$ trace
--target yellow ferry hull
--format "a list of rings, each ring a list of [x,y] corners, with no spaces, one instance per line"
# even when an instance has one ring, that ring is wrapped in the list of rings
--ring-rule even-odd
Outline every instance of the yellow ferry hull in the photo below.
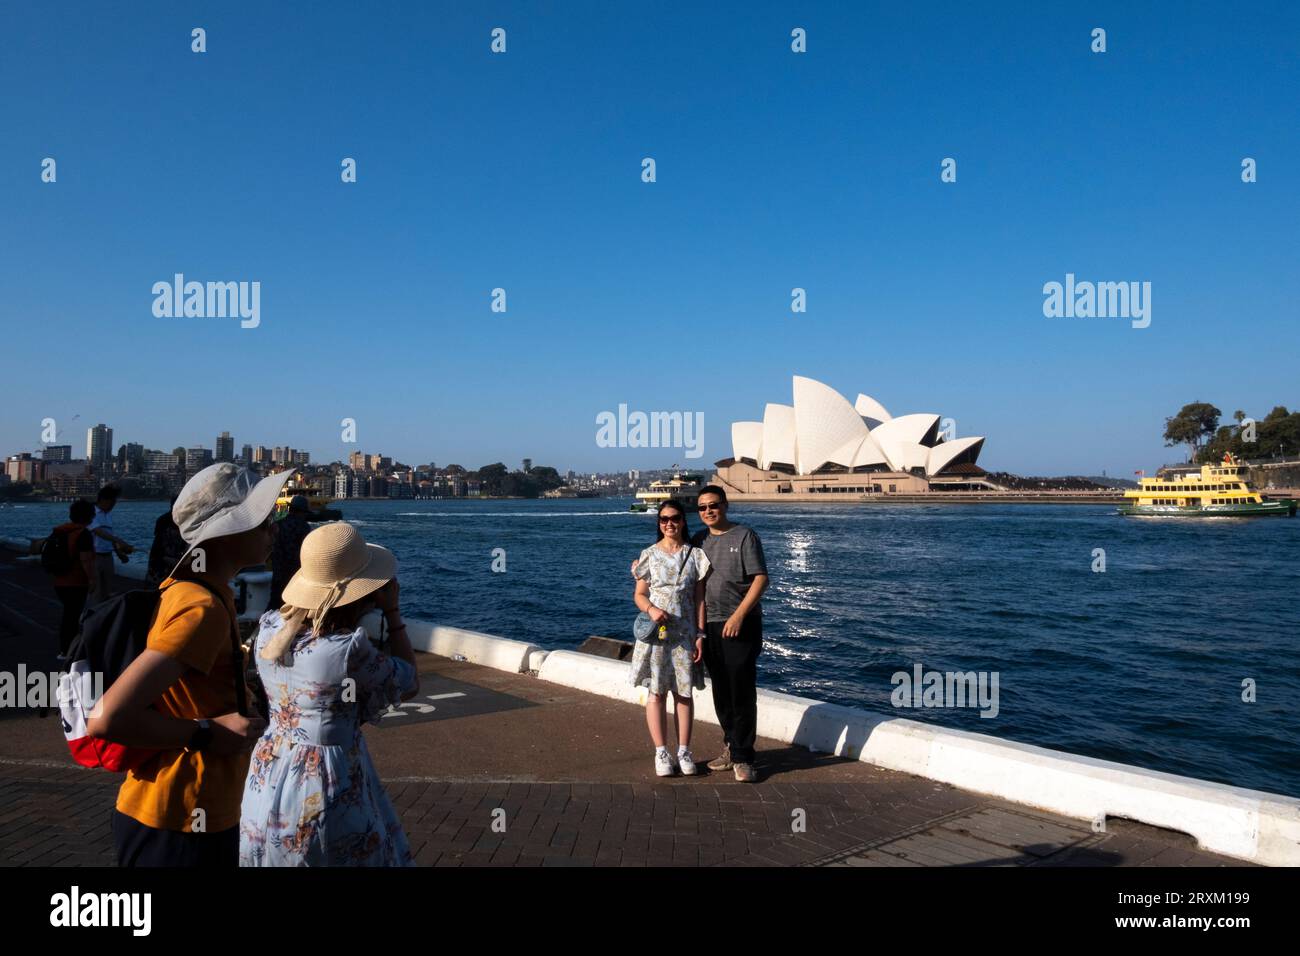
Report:
[[[1118,514],[1132,516],[1144,516],[1234,517],[1243,516],[1278,516],[1293,517],[1297,510],[1296,500],[1284,499],[1283,500],[1212,505],[1192,505],[1188,506],[1125,504],[1119,506]]]

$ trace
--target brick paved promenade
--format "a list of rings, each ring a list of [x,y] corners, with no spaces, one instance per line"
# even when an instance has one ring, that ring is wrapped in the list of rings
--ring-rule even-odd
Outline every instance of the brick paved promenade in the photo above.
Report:
[[[729,773],[663,780],[655,778],[642,709],[536,680],[430,655],[420,655],[421,697],[365,733],[377,767],[399,812],[419,864],[442,866],[668,865],[959,866],[1209,866],[1246,864],[1200,851],[1189,837],[1123,821],[1109,820],[1106,833],[1094,833],[1087,823],[1037,811],[931,781],[760,739],[759,784],[736,784]],[[108,820],[118,780],[108,774],[75,768],[68,759],[56,716],[0,710],[0,866],[112,866]],[[40,568],[0,552],[0,670],[53,670],[58,605]],[[718,728],[700,723],[691,749],[706,760],[722,746]]]

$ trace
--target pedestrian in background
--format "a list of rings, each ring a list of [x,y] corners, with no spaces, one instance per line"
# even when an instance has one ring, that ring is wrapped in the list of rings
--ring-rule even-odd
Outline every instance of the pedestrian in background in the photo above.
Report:
[[[300,552],[303,542],[312,529],[308,519],[310,512],[308,499],[302,495],[295,495],[290,501],[287,515],[275,524],[275,538],[271,555],[272,575],[271,591],[267,608],[276,609],[281,606],[284,588],[301,566]]]
[[[81,615],[86,605],[90,584],[95,571],[93,544],[88,528],[95,516],[95,507],[88,501],[79,499],[71,504],[69,511],[69,521],[54,528],[51,535],[64,535],[62,545],[63,565],[61,570],[54,574],[52,584],[62,606],[62,615],[58,639],[58,658],[65,661],[71,644],[79,631]]]
[[[94,557],[94,573],[91,579],[87,605],[93,607],[112,596],[114,576],[114,554],[124,563],[135,548],[127,542],[114,534],[111,514],[117,503],[120,491],[115,485],[105,485],[100,490],[96,498],[94,518],[88,528],[93,537]]]
[[[176,500],[175,496],[171,499],[167,511],[155,521],[153,539],[150,551],[146,581],[153,584],[159,584],[169,575],[186,551],[187,547],[172,513]]]

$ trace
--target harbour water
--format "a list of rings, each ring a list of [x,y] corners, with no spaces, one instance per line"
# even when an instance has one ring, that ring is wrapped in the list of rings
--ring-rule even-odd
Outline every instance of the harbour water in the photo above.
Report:
[[[1284,519],[1122,519],[1108,506],[995,505],[819,506],[750,505],[733,507],[732,518],[755,527],[763,539],[774,584],[764,601],[766,648],[759,662],[761,687],[1175,773],[1300,797],[1300,713],[1300,606],[1300,522]],[[654,517],[628,513],[629,498],[561,501],[346,501],[341,508],[369,539],[392,548],[399,558],[404,607],[410,616],[558,648],[574,648],[590,633],[631,639],[631,559],[654,538]],[[999,696],[996,718],[980,718],[978,708],[894,708],[892,675],[919,665],[926,671],[997,672]],[[41,536],[66,513],[66,505],[19,505],[0,510],[0,534]],[[131,560],[144,563],[159,502],[122,502],[114,513],[116,532],[142,548]],[[1242,700],[1246,681],[1254,682],[1256,701]]]

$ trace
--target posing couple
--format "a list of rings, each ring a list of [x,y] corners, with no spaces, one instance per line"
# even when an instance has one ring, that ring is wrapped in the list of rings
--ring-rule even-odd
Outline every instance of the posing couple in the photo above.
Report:
[[[715,771],[733,770],[736,781],[753,782],[756,727],[756,664],[762,645],[761,595],[769,583],[761,541],[751,528],[728,521],[726,491],[710,484],[700,491],[696,505],[705,528],[693,537],[688,532],[686,507],[673,498],[659,507],[657,542],[644,550],[631,568],[636,582],[634,599],[640,611],[648,614],[654,626],[648,639],[638,639],[632,659],[631,682],[648,688],[646,720],[655,749],[655,767],[658,777],[698,772],[690,749],[693,714],[693,691],[704,688],[702,664],[708,668],[717,718],[724,733],[724,751],[707,765]],[[665,746],[665,697],[670,691],[674,695],[678,748],[675,758]]]

